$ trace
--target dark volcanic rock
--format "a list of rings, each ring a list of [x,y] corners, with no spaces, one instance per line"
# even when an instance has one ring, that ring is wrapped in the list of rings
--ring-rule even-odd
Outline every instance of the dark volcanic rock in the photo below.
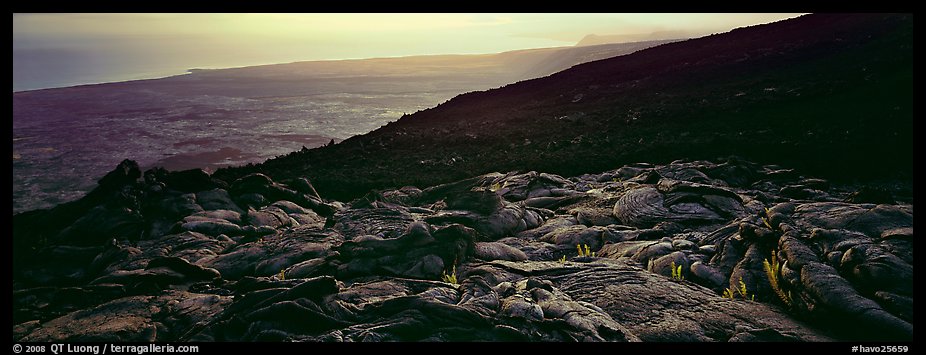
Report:
[[[430,226],[422,222],[416,222],[408,225],[404,234],[394,238],[384,238],[367,235],[358,236],[342,244],[338,250],[343,261],[338,267],[338,276],[346,278],[373,274],[382,274],[413,278],[436,279],[467,255],[472,254],[474,233],[471,229],[458,225],[452,225],[432,230]]]
[[[214,180],[208,173],[201,169],[191,169],[187,170],[167,173],[162,182],[169,188],[186,193],[193,193],[217,188],[224,187],[224,183],[219,180]]]
[[[174,172],[153,168],[142,177],[136,163],[126,160],[99,181],[99,186],[81,199],[50,209],[13,216],[13,342],[140,341],[849,341],[913,341],[913,222],[912,187],[913,57],[912,14],[817,14],[648,49],[492,90],[465,94],[437,107],[409,115],[374,132],[316,149],[307,149],[259,164],[219,170],[212,176],[201,170]],[[752,163],[741,159],[668,161],[680,155],[699,160],[733,153],[797,168]],[[802,176],[809,169],[832,180]]]
[[[114,170],[108,173],[98,181],[99,187],[101,189],[117,189],[133,183],[141,177],[141,173],[138,165],[135,161],[126,159],[121,162]]]
[[[474,257],[487,261],[494,260],[522,261],[529,259],[525,253],[518,249],[500,242],[482,242],[474,244]]]
[[[659,223],[668,221],[686,224],[710,224],[726,222],[729,218],[742,216],[744,212],[741,197],[726,189],[699,184],[692,184],[674,181],[666,179],[661,179],[656,188],[650,187],[642,187],[629,190],[615,203],[613,212],[615,217],[625,224],[640,227],[649,227]]]
[[[799,341],[826,341],[831,339],[819,332],[811,330],[801,323],[790,318],[773,307],[760,303],[720,298],[714,291],[686,282],[674,282],[668,278],[649,273],[621,262],[603,259],[595,263],[563,266],[554,266],[550,263],[525,265],[495,262],[507,269],[520,271],[554,282],[566,294],[578,300],[590,303],[621,324],[643,341],[728,341],[738,333],[737,327],[772,330],[773,336],[756,338],[757,341],[777,341],[780,334]]]
[[[289,267],[308,260],[331,255],[333,247],[340,245],[343,239],[339,234],[331,232],[325,232],[312,229],[302,230],[298,229],[284,235],[263,237],[255,241],[237,245],[212,258],[202,261],[203,265],[218,270],[224,278],[234,280],[247,276],[271,276],[279,273]]]
[[[230,303],[230,298],[214,295],[206,295],[166,290],[161,296],[139,296],[117,299],[98,306],[74,312],[47,322],[33,330],[23,337],[21,341],[64,342],[99,342],[112,341],[123,342],[127,341],[150,342],[176,339],[178,334],[182,334],[192,325],[210,318]]]
[[[196,232],[214,236],[223,235],[236,236],[244,234],[246,232],[241,227],[229,221],[222,219],[207,218],[197,219],[185,222],[180,227],[182,230]]]
[[[240,214],[244,212],[238,205],[234,203],[229,193],[225,190],[216,188],[211,190],[201,190],[196,193],[196,200],[203,209],[208,211],[217,210],[228,210],[236,212]]]
[[[411,187],[373,192],[349,204],[322,201],[303,183],[295,190],[258,173],[239,180],[226,190],[213,187],[193,193],[149,189],[167,171],[153,171],[142,185],[117,170],[110,182],[126,176],[117,198],[88,209],[35,250],[24,249],[30,263],[14,270],[14,341],[748,341],[911,340],[913,332],[913,205],[839,202],[850,193],[787,170],[733,160],[721,163],[677,161],[666,165],[639,165],[566,179],[542,173],[488,174],[422,190]],[[784,187],[799,185],[814,189],[814,194],[799,200],[779,195]],[[258,205],[239,204],[248,193],[268,199]],[[777,291],[763,266],[766,262],[777,270]],[[734,299],[721,297],[733,289]]]
[[[288,186],[280,183],[275,182],[269,177],[263,174],[251,174],[234,181],[229,188],[229,192],[235,196],[239,196],[239,200],[253,207],[262,207],[264,201],[270,202],[284,200],[294,202],[304,207],[311,209],[320,215],[325,216],[329,216],[338,210],[336,206],[326,203],[316,196],[318,192],[308,194],[292,189]]]

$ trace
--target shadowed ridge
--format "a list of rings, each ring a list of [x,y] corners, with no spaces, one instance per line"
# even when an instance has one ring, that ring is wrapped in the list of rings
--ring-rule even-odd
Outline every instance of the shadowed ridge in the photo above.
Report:
[[[569,175],[605,170],[609,167],[636,161],[663,162],[681,158],[710,158],[735,154],[763,162],[789,164],[831,177],[879,177],[912,173],[912,16],[899,14],[815,14],[769,24],[736,29],[730,32],[654,47],[623,56],[588,63],[542,78],[525,81],[492,90],[463,94],[443,104],[404,117],[364,136],[357,136],[333,146],[295,153],[254,166],[219,170],[215,176],[229,181],[250,172],[263,172],[278,178],[303,175],[312,177],[321,193],[349,200],[373,188],[408,185],[431,185],[491,171],[540,170]]]

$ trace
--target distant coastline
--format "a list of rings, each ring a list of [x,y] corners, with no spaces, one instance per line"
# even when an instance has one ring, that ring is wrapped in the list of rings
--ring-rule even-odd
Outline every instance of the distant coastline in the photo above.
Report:
[[[94,76],[71,76],[65,75],[59,78],[42,78],[31,80],[17,78],[14,70],[13,93],[60,88],[121,82],[143,80],[157,79],[192,73],[192,70],[201,70],[199,69],[175,69],[161,71],[140,73],[136,72]]]

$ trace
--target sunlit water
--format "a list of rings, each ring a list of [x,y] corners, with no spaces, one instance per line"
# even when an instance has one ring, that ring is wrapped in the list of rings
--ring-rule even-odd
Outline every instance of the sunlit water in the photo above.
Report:
[[[176,170],[198,167],[213,170],[225,166],[259,162],[306,147],[310,148],[371,131],[408,113],[433,106],[457,94],[452,92],[388,94],[367,94],[347,93],[253,98],[211,95],[174,94],[139,87],[122,90],[57,89],[14,95],[13,148],[13,213],[44,208],[79,198],[96,186],[96,181],[124,159],[134,159],[145,169],[156,165]]]

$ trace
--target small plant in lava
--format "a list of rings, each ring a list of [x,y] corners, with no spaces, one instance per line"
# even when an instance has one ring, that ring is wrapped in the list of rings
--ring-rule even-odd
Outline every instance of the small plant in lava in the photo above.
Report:
[[[734,289],[729,287],[723,291],[722,297],[732,299],[734,299],[738,293],[742,299],[746,300],[750,300],[754,301],[755,295],[749,295],[746,285],[740,277],[739,282],[739,288]]]
[[[770,285],[778,297],[789,307],[793,305],[793,299],[790,291],[786,292],[783,290],[779,277],[781,270],[781,265],[777,259],[777,251],[773,250],[771,254],[771,259],[765,259],[763,263],[766,274],[769,280]]]
[[[456,268],[455,264],[450,273],[444,272],[441,279],[444,282],[450,283],[456,285],[458,284]]]
[[[674,260],[671,264],[671,269],[672,275],[671,275],[674,280],[680,281],[684,281],[685,279],[681,265],[676,266]]]
[[[578,257],[596,257],[596,253],[595,252],[591,252],[589,247],[586,243],[584,246],[584,251],[582,245],[578,244],[577,243],[577,247]]]

